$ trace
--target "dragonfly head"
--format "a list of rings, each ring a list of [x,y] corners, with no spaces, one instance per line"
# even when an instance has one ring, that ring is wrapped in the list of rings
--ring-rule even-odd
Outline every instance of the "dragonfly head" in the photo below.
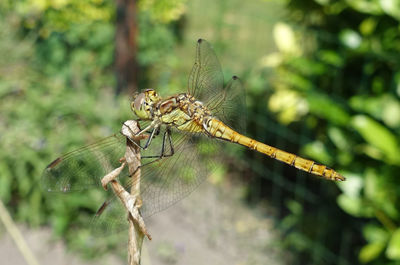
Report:
[[[154,89],[147,89],[140,93],[136,93],[133,97],[133,101],[131,103],[131,108],[134,113],[141,119],[146,120],[152,119],[153,118],[154,110],[154,106],[157,102],[161,100],[161,98]]]

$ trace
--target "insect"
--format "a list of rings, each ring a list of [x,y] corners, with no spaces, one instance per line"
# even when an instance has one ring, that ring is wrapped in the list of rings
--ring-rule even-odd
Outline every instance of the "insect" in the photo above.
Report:
[[[228,142],[245,146],[296,168],[329,180],[341,181],[346,179],[334,170],[326,166],[284,151],[257,141],[238,132],[243,126],[243,119],[241,111],[245,106],[244,90],[239,79],[234,75],[225,87],[224,85],[223,74],[218,60],[210,44],[202,39],[198,39],[195,62],[189,77],[186,92],[165,97],[160,96],[154,89],[147,89],[140,93],[135,94],[131,103],[131,108],[141,124],[144,125],[137,135],[147,135],[146,140],[142,146],[142,158],[140,192],[143,202],[142,215],[146,217],[164,209],[178,201],[194,190],[208,174],[210,167],[217,163],[209,154],[214,152],[218,144],[222,142]],[[75,150],[56,159],[47,167],[43,176],[43,183],[47,190],[63,192],[77,191],[100,186],[100,179],[120,165],[120,158],[124,156],[126,141],[126,135],[118,133],[96,143]],[[132,181],[129,177],[122,181],[126,187],[133,185]],[[126,171],[122,175],[130,176]]]

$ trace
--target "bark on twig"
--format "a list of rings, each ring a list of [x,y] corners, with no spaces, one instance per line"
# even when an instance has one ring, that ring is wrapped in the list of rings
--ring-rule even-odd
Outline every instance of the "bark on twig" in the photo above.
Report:
[[[140,150],[139,146],[133,143],[131,140],[136,141],[139,145],[139,141],[144,137],[135,138],[135,134],[139,132],[140,130],[136,121],[130,120],[125,122],[122,128],[122,134],[123,134],[131,139],[127,138],[125,155],[122,161],[124,161],[119,168],[115,169],[104,177],[103,176],[102,183],[106,190],[106,187],[109,182],[114,192],[120,199],[128,213],[129,231],[128,254],[129,265],[139,265],[140,263],[141,252],[144,236],[147,236],[151,241],[151,237],[147,231],[139,210],[141,206],[140,189],[140,178],[141,174],[139,166],[140,166]],[[130,193],[124,189],[124,187],[116,180],[118,176],[122,171],[125,166],[127,166],[132,179],[133,184],[131,188]]]

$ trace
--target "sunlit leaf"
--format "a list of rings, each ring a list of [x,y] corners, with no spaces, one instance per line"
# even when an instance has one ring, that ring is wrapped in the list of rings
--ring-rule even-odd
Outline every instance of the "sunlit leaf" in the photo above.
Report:
[[[289,25],[282,22],[278,22],[275,26],[273,30],[274,39],[277,46],[279,50],[283,52],[288,54],[297,55],[301,54],[301,49],[298,44],[293,30]]]
[[[398,141],[396,136],[392,134],[389,130],[377,122],[370,118],[364,115],[358,115],[352,118],[351,124],[361,135],[365,140],[365,141],[381,150],[389,160],[392,163],[400,163],[400,153]]]
[[[399,1],[395,0],[382,0],[378,1],[380,4],[380,5],[384,12],[400,21],[400,5]]]
[[[362,21],[362,23],[360,25],[360,32],[364,35],[369,35],[373,33],[377,25],[377,19],[374,18],[374,17],[370,17]]]
[[[321,163],[327,164],[331,164],[332,162],[332,157],[328,152],[323,143],[317,141],[304,145],[306,146],[303,146],[302,150],[308,157],[313,158],[316,160]]]
[[[337,127],[332,127],[328,129],[328,134],[330,138],[333,142],[339,149],[346,150],[350,148],[350,145],[349,140],[344,133],[344,131],[343,131]]]
[[[399,127],[400,125],[400,102],[392,97],[385,101],[386,102],[383,107],[382,119],[387,125],[393,128]]]
[[[336,67],[340,67],[342,66],[344,62],[342,57],[335,51],[331,50],[323,50],[318,52],[318,56],[320,59],[321,60],[326,63],[332,65]]]
[[[295,72],[298,72],[305,76],[317,76],[325,74],[328,70],[326,66],[326,65],[321,62],[314,60],[308,59],[301,57],[293,57],[295,58],[288,59],[288,61]]]
[[[371,243],[378,242],[386,243],[389,237],[389,235],[388,231],[381,227],[377,225],[369,224],[370,225],[366,225],[363,229],[363,234],[366,240]]]
[[[268,107],[270,111],[279,113],[279,119],[282,123],[287,124],[299,119],[308,112],[308,106],[306,101],[302,98],[298,92],[291,90],[286,90],[282,89],[276,91],[270,98],[268,103]]]
[[[380,118],[382,114],[382,100],[380,97],[372,96],[360,95],[356,95],[351,98],[349,102],[352,108],[360,112],[365,112],[377,118]]]
[[[350,103],[351,106],[358,111],[367,113],[371,115],[377,119],[381,120],[390,127],[396,128],[400,126],[400,101],[392,95],[388,94],[385,94],[381,96],[375,96],[357,95],[351,98]]]
[[[363,199],[359,197],[352,198],[344,194],[340,194],[337,200],[337,201],[340,207],[349,214],[354,216],[357,217],[373,217],[374,215],[374,210],[370,207],[364,204]]]
[[[374,243],[370,243],[362,247],[359,253],[359,260],[363,263],[367,263],[375,259],[381,254],[384,249],[386,245],[384,242],[372,242]]]
[[[389,259],[396,260],[400,260],[400,228],[399,228],[393,233],[388,245],[386,252],[386,254]]]
[[[361,45],[362,39],[362,37],[356,32],[352,30],[348,29],[344,30],[343,30],[340,35],[340,38],[343,44],[352,49],[356,49],[357,48]]]
[[[373,168],[366,171],[364,182],[364,196],[378,209],[379,209],[390,218],[396,219],[400,217],[400,213],[396,205],[395,200],[397,192],[396,188],[391,185],[387,183],[387,176],[383,173],[377,172]]]
[[[356,198],[361,197],[361,193],[364,183],[363,179],[360,175],[348,173],[345,175],[349,177],[346,181],[342,182],[338,185],[339,187],[345,195],[351,198]]]
[[[301,75],[294,72],[282,70],[282,76],[284,76],[284,79],[283,77],[282,82],[296,89],[297,90],[304,91],[308,91],[312,89],[313,85],[313,83],[307,78]]]
[[[322,94],[316,93],[307,93],[306,98],[309,104],[310,112],[322,118],[326,119],[335,124],[342,125],[347,125],[350,120],[349,114],[337,103],[327,96]]]
[[[360,12],[369,14],[378,15],[382,13],[382,10],[379,4],[379,1],[359,0],[346,0],[346,1],[351,7]]]
[[[186,9],[185,4],[187,0],[159,0],[155,1],[151,0],[143,0],[138,2],[139,9],[149,12],[151,15],[152,19],[166,23],[176,20],[183,15]]]

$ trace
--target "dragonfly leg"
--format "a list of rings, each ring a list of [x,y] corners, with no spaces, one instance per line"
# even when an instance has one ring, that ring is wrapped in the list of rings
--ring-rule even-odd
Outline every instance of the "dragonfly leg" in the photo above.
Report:
[[[145,145],[145,146],[141,149],[146,150],[151,143],[151,142],[155,135],[159,133],[159,126],[154,126],[153,130]]]
[[[167,156],[171,156],[174,155],[174,151],[175,153],[174,148],[172,142],[171,134],[170,127],[169,129],[168,127],[166,132],[168,132],[168,139],[170,146],[170,150],[171,150],[169,155]]]
[[[151,125],[149,125],[145,128],[138,132],[139,133],[137,133],[133,135],[138,136],[149,130],[154,127],[155,127],[157,121],[155,120],[154,120],[149,124]]]
[[[142,156],[142,158],[156,158],[160,159],[165,157],[169,157],[173,155],[174,155],[174,150],[172,142],[171,133],[170,128],[167,128],[163,135],[162,145],[160,154],[158,155]],[[170,153],[168,154],[165,153],[166,147],[167,137],[170,148]]]
[[[164,132],[162,144],[161,151],[159,155],[142,156],[141,158],[144,159],[154,158],[154,160],[147,162],[137,167],[135,170],[130,176],[133,176],[141,167],[157,162],[163,158],[168,157],[170,157],[174,155],[174,150],[172,142],[171,133],[170,128],[166,128],[168,129]],[[167,137],[168,137],[168,142],[170,146],[170,153],[168,154],[165,153],[165,145]]]
[[[130,135],[128,135],[124,134],[124,136],[128,138],[131,142],[141,149],[144,150],[146,150],[151,143],[152,139],[157,135],[160,133],[159,132],[160,125],[153,125],[153,121],[152,124],[151,124],[144,129],[139,132],[135,134],[131,129],[130,127],[124,124],[129,130],[130,131]],[[132,139],[132,136],[136,137],[141,135],[146,131],[148,131],[152,126],[153,128],[153,129],[149,136],[148,135],[147,140],[144,146],[142,146],[136,141]]]

